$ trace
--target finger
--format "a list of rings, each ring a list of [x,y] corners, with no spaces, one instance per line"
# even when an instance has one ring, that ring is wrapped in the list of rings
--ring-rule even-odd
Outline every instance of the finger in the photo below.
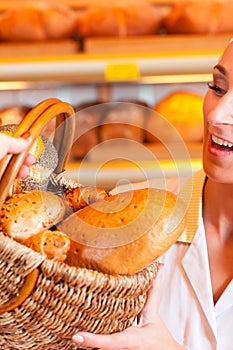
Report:
[[[30,166],[36,162],[36,158],[33,154],[29,153],[26,158],[24,162],[24,165],[29,166]]]
[[[12,137],[9,141],[9,138],[7,142],[8,144],[8,153],[10,153],[17,154],[22,152],[27,149],[30,145],[31,141],[31,137],[27,138],[28,139],[22,138],[16,138]]]
[[[27,149],[29,146],[31,142],[31,138],[30,136],[26,138],[22,137],[23,138],[15,138],[10,136],[3,133],[1,135],[1,141],[2,145],[0,153],[1,158],[2,157],[9,153],[17,154]],[[28,135],[29,134],[25,135],[28,136]]]
[[[102,350],[121,350],[125,349],[127,350],[131,349],[134,350],[138,347],[136,346],[138,341],[137,338],[138,328],[134,327],[131,327],[120,333],[109,334],[111,335],[96,334],[84,332],[79,332],[73,336],[73,341],[81,346],[85,346],[89,347],[98,348]],[[126,338],[127,340],[127,346],[126,343]]]
[[[30,172],[30,168],[29,167],[36,162],[36,159],[34,155],[30,154],[28,154],[25,160],[23,165],[21,167],[17,176],[19,178],[24,178],[28,176]]]
[[[17,178],[24,178],[28,176],[30,172],[30,170],[28,166],[26,165],[22,165],[17,176]]]
[[[151,288],[148,292],[147,300],[145,305],[140,316],[140,322],[141,324],[152,323],[156,321],[157,317],[157,312],[161,291],[162,277],[162,273],[163,265],[161,264],[160,263],[159,270],[155,279],[152,284]]]

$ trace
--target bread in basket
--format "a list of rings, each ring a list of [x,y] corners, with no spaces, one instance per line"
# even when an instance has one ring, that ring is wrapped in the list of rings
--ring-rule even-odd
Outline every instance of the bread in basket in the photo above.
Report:
[[[134,240],[121,240],[119,257],[115,255],[116,235],[112,235],[113,240],[105,238],[105,246],[92,245],[90,253],[95,257],[99,254],[98,249],[108,251],[109,255],[104,264],[113,259],[113,269],[105,270],[98,264],[88,264],[87,256],[83,261],[80,254],[80,264],[74,255],[78,253],[78,245],[90,250],[90,242],[78,242],[76,218],[85,217],[85,224],[94,227],[94,232],[101,234],[100,229],[104,221],[108,225],[112,222],[111,213],[96,213],[97,208],[94,204],[79,210],[57,224],[57,217],[50,223],[60,231],[64,230],[69,234],[69,226],[73,228],[70,242],[75,245],[75,249],[71,248],[72,259],[49,259],[46,255],[36,251],[1,232],[0,233],[0,255],[1,259],[0,288],[0,349],[9,350],[16,349],[61,350],[86,349],[72,343],[72,335],[79,330],[84,330],[99,333],[109,333],[121,331],[133,324],[135,319],[142,309],[146,300],[147,293],[156,274],[158,268],[157,257],[173,243],[183,231],[185,223],[182,204],[176,201],[176,197],[164,191],[158,205],[163,203],[155,217],[158,227],[155,222],[147,224],[147,204],[149,208],[149,218],[151,219],[153,201],[157,201],[155,192],[145,191],[131,192],[125,198],[125,194],[99,199],[96,203],[105,202],[109,205],[117,202],[116,211],[121,213],[119,231],[124,230],[124,219],[129,225],[129,215],[130,206],[143,203],[142,208],[135,211],[137,218],[133,214]],[[57,121],[57,127],[54,139],[54,144],[58,153],[59,162],[54,172],[55,176],[63,172],[67,156],[67,151],[71,148],[74,126],[73,110],[71,106],[56,99],[48,99],[32,109],[15,131],[14,135],[18,136],[28,129],[34,141],[45,125],[52,119],[56,117]],[[8,155],[0,163],[0,208],[4,207],[11,186],[25,157],[27,152],[17,155]],[[163,244],[167,240],[169,232],[169,242],[153,257],[150,251],[147,259],[145,239],[142,234],[143,230],[149,239],[148,243],[152,243],[153,235],[158,235],[159,244]],[[127,266],[120,259],[124,259],[124,244],[126,244],[127,258],[132,257],[129,270],[114,272],[114,266]],[[171,222],[176,223],[172,230],[165,216],[171,217],[173,210],[173,205],[178,208],[179,219]],[[136,250],[130,248],[137,239],[141,242],[138,246],[138,256],[135,256]],[[141,253],[143,257],[143,265],[134,264],[133,258],[139,261]],[[90,238],[91,232],[83,232],[85,240]],[[122,207],[122,197],[127,203],[126,207]],[[41,238],[49,236],[38,233]],[[94,226],[90,220],[96,218]],[[70,194],[67,199],[70,203]],[[167,231],[162,233],[166,226]],[[110,227],[112,234],[114,230]]]

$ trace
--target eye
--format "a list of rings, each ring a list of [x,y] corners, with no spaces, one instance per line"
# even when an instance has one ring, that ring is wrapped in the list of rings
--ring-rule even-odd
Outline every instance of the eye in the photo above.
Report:
[[[226,94],[227,91],[217,85],[212,83],[208,83],[209,90],[210,89],[212,90],[217,94],[215,95],[222,96],[225,94]]]

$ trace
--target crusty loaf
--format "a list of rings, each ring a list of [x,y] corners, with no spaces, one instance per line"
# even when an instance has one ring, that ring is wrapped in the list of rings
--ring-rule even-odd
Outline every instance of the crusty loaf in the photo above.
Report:
[[[154,142],[159,140],[164,143],[174,142],[182,140],[186,142],[200,142],[203,138],[203,96],[195,92],[179,90],[171,93],[167,95],[156,104],[153,108],[155,113],[151,113],[146,122],[146,127],[147,133],[146,135],[147,141]]]
[[[77,15],[77,34],[82,37],[101,36],[112,36],[121,37],[137,35],[146,35],[158,33],[161,17],[157,8],[145,1],[134,1],[128,2],[118,0],[109,2],[100,1],[96,4],[88,7],[84,12]]]
[[[173,6],[166,16],[163,20],[165,30],[169,33],[173,34],[177,33],[192,34],[231,33],[233,29],[232,12],[233,14],[233,5],[232,1],[228,1],[216,0],[212,1],[190,0],[191,1],[180,2]]]
[[[69,37],[73,33],[75,21],[75,14],[71,9],[61,4],[43,2],[32,2],[28,5],[22,6],[5,11],[0,18],[0,39],[11,41],[30,41],[65,38]]]
[[[104,111],[101,119],[100,134],[100,140],[101,142],[113,139],[124,139],[133,140],[137,142],[144,142],[144,129],[145,117],[147,113],[147,104],[141,101],[132,101],[124,101],[116,103],[110,103],[109,108]]]
[[[48,229],[63,219],[66,207],[64,201],[59,197],[52,193],[43,191],[35,190],[32,191],[15,194],[7,200],[5,202],[0,212],[1,221],[0,224],[0,229],[7,235],[20,242],[28,238],[32,235],[46,229]]]
[[[42,255],[46,255],[47,258],[56,260],[61,262],[65,260],[67,256],[67,253],[70,247],[70,240],[68,236],[59,231],[45,230],[31,236],[21,243],[26,246],[42,254]]]
[[[185,211],[183,203],[172,193],[165,191],[151,188],[120,193],[111,197],[106,197],[103,201],[99,201],[92,205],[78,211],[67,218],[58,226],[59,230],[67,234],[71,239],[71,247],[66,260],[66,264],[88,268],[106,273],[117,274],[132,274],[142,269],[163,254],[178,238],[183,231],[185,226]]]

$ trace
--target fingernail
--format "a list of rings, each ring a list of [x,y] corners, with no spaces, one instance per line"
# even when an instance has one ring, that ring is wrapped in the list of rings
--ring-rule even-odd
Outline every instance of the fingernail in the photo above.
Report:
[[[31,135],[30,131],[28,131],[24,132],[24,133],[19,136],[24,139],[28,139]]]
[[[80,335],[79,334],[75,334],[73,337],[73,340],[79,342],[80,343],[84,342],[84,338]]]

